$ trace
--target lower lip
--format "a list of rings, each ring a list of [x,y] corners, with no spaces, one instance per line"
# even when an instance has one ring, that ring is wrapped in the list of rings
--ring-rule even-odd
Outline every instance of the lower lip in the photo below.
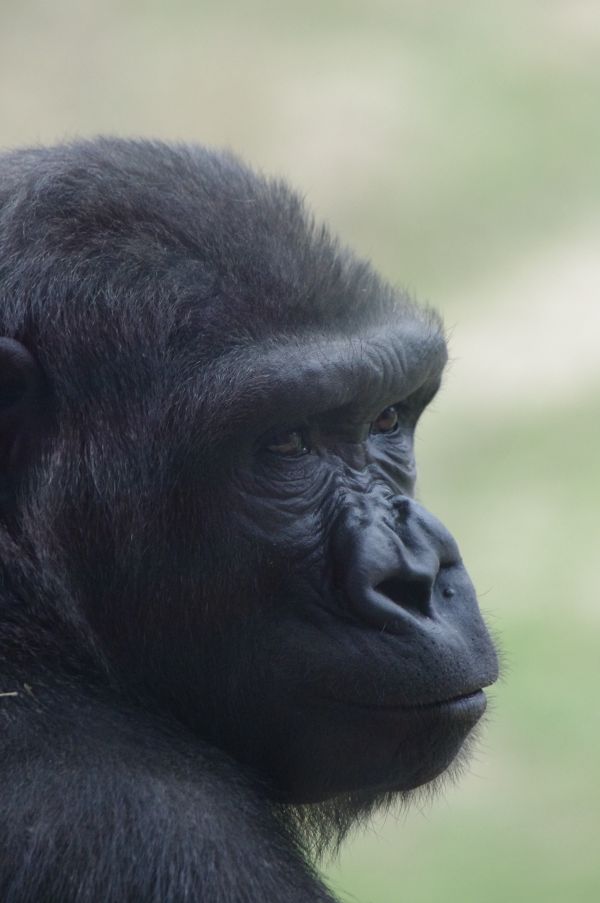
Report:
[[[414,714],[423,713],[447,714],[454,718],[462,717],[471,720],[475,717],[479,718],[485,711],[487,704],[487,700],[483,690],[478,690],[472,693],[444,700],[410,705],[387,705],[349,704],[353,707],[368,709],[372,711],[391,714],[398,713]]]
[[[471,720],[480,718],[485,712],[487,704],[487,700],[485,694],[481,689],[473,693],[448,700],[421,706],[413,707],[416,709],[433,710],[442,714],[446,713],[454,719],[458,719]]]

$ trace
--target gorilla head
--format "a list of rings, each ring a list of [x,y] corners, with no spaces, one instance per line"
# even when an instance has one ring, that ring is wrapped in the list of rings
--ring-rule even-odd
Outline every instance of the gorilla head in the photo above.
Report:
[[[2,647],[3,682],[46,686],[51,697],[102,698],[164,724],[231,759],[271,801],[360,807],[431,781],[449,766],[486,707],[483,689],[497,678],[497,660],[456,544],[444,526],[415,500],[414,429],[439,386],[447,354],[440,319],[379,279],[372,269],[313,222],[298,197],[283,184],[260,177],[227,155],[190,147],[108,140],[6,154],[0,162],[0,356]]]

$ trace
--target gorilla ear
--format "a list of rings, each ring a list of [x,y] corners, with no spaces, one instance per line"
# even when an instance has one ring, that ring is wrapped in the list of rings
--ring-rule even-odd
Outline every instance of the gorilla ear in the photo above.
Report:
[[[29,440],[36,424],[36,409],[38,404],[42,379],[40,368],[33,356],[20,342],[10,338],[0,337],[0,478],[12,475],[19,470],[24,461]]]

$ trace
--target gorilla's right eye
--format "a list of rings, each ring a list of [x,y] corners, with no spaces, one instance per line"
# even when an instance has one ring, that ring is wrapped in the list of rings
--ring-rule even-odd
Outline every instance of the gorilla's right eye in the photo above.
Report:
[[[399,423],[399,418],[396,406],[389,406],[380,413],[378,417],[371,426],[371,434],[391,434],[397,430]]]
[[[302,431],[298,429],[291,430],[282,430],[270,435],[263,444],[263,448],[270,453],[285,457],[299,457],[309,453],[309,448]]]

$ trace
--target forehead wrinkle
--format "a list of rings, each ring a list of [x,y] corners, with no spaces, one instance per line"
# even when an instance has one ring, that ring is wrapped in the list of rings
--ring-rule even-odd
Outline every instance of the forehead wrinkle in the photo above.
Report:
[[[429,379],[440,376],[447,359],[446,347],[442,332],[436,325],[410,321],[397,327],[371,328],[358,337],[329,336],[323,333],[308,340],[302,336],[288,336],[255,344],[249,347],[238,346],[210,364],[202,366],[199,378],[189,373],[189,383],[199,382],[196,400],[201,402],[204,417],[209,416],[215,427],[221,424],[232,428],[257,419],[266,422],[298,417],[382,399],[392,403],[408,395]]]

